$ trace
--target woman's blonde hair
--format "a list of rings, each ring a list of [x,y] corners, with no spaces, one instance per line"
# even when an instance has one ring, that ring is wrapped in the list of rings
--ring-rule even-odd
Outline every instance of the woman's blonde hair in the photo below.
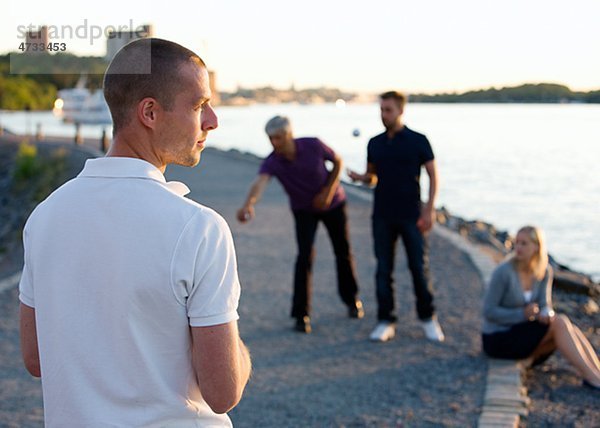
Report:
[[[532,240],[532,242],[538,246],[538,251],[533,256],[531,262],[534,275],[538,280],[544,279],[548,265],[548,255],[543,231],[539,227],[527,225],[520,228],[517,234],[524,233]],[[514,263],[514,254],[511,257]]]

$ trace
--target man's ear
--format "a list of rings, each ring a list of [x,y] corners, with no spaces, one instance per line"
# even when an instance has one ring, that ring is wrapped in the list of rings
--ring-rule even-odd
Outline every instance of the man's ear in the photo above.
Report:
[[[160,108],[160,105],[156,99],[148,97],[141,100],[137,105],[137,110],[136,112],[138,120],[146,127],[154,129],[156,125],[159,112]]]

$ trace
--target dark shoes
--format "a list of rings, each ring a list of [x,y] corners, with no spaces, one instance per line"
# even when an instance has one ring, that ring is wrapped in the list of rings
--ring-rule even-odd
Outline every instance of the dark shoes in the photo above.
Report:
[[[311,333],[312,329],[309,316],[297,317],[294,329],[299,332],[309,334],[307,333]],[[363,318],[365,314],[361,300],[357,300],[354,305],[348,307],[348,318],[359,319]]]
[[[348,313],[349,318],[360,319],[362,319],[365,315],[362,303],[359,299],[358,301],[356,301],[354,306],[349,306]]]
[[[295,330],[299,332],[306,333],[306,334],[311,333],[312,330],[310,322],[310,317],[308,316],[303,316],[305,317],[300,317],[296,319]]]

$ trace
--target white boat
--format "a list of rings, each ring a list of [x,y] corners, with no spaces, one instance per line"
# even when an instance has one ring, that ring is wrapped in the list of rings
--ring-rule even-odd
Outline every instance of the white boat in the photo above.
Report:
[[[80,124],[111,124],[112,122],[108,106],[104,98],[102,90],[97,90],[93,92],[86,88],[86,79],[83,75],[77,83],[76,88],[63,89],[58,91],[58,97],[55,101],[53,111],[56,116],[62,118],[64,122]]]

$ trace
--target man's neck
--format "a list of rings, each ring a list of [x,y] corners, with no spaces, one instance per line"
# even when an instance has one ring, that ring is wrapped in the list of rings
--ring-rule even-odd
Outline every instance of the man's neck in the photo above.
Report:
[[[399,132],[404,128],[404,124],[400,121],[397,121],[392,127],[386,130],[386,135],[387,133],[388,138],[392,138],[393,136]]]
[[[292,161],[295,159],[296,155],[296,145],[294,139],[291,139],[287,145],[285,147],[282,153],[282,156],[286,158],[287,160]]]
[[[152,164],[164,174],[167,166],[160,159],[157,153],[147,148],[146,145],[136,143],[135,139],[131,138],[131,136],[123,135],[115,136],[109,150],[106,155],[106,157],[126,157],[140,159]]]

